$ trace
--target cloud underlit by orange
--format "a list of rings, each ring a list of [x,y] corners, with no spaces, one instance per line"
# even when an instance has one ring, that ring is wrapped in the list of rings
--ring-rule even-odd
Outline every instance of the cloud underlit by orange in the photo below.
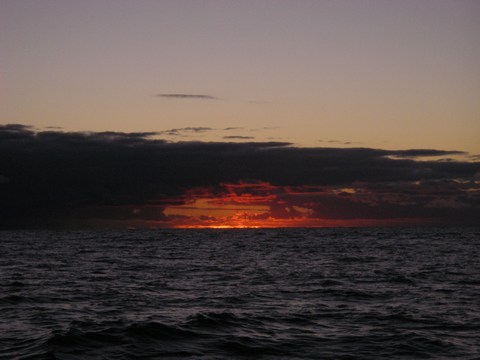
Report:
[[[77,133],[57,131],[37,131],[20,123],[0,126],[0,143],[7,156],[0,157],[0,228],[13,229],[19,228],[130,227],[180,228],[311,227],[432,224],[461,226],[477,224],[480,208],[480,163],[475,155],[469,160],[452,160],[447,156],[465,154],[458,151],[444,151],[433,149],[386,150],[365,148],[340,149],[330,148],[302,148],[279,142],[249,143],[172,142],[148,138],[152,133],[123,133],[119,132]],[[424,160],[426,155],[437,159]]]
[[[376,219],[359,217],[334,219],[318,217],[314,210],[317,201],[321,201],[318,197],[337,197],[352,196],[358,193],[354,188],[324,189],[317,186],[299,186],[295,187],[287,186],[283,187],[260,181],[256,182],[222,183],[218,188],[197,188],[191,189],[186,192],[183,204],[170,205],[165,208],[164,213],[169,219],[169,226],[176,228],[211,228],[215,229],[236,228],[277,228],[300,227],[335,227],[358,226],[388,226],[419,223],[426,223],[425,218],[420,221],[409,218],[400,218]],[[371,194],[364,201],[371,201]],[[358,191],[360,198],[365,195]]]

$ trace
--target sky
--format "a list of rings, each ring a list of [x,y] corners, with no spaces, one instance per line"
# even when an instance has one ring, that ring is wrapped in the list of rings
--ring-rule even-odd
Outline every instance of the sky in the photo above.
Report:
[[[480,89],[480,2],[474,0],[336,1],[277,1],[29,0],[0,0],[0,216],[0,228],[55,226],[150,226],[154,227],[347,226],[411,224],[475,223],[479,219]]]

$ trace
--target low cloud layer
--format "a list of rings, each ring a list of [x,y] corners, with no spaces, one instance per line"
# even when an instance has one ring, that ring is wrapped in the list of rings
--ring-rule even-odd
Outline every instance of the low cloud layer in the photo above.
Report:
[[[49,131],[37,132],[24,125],[2,125],[0,129],[0,229],[21,228],[128,224],[169,227],[200,221],[212,225],[219,216],[209,213],[195,215],[207,206],[223,206],[227,209],[251,207],[253,211],[242,216],[252,221],[277,221],[281,225],[291,218],[303,225],[316,226],[326,219],[338,221],[376,221],[445,224],[475,224],[480,218],[480,162],[433,160],[421,160],[425,157],[459,155],[457,151],[410,149],[397,151],[365,148],[297,148],[286,142],[244,142],[240,143],[170,142],[154,138],[155,132],[130,133],[110,132],[92,132],[88,133]]]

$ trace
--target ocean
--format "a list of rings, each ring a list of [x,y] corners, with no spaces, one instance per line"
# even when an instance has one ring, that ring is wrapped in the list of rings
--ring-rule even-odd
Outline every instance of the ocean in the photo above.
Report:
[[[338,228],[334,229],[241,229],[94,231],[32,231],[0,232],[0,359],[379,359],[480,359],[480,228]]]

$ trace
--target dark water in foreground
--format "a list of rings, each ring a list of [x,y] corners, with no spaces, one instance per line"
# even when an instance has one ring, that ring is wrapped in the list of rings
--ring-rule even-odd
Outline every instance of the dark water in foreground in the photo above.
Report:
[[[344,229],[242,230],[177,230],[114,232],[0,232],[0,359],[117,359],[154,358],[230,359],[235,358],[292,359],[400,359],[433,358],[480,359],[480,229]]]

